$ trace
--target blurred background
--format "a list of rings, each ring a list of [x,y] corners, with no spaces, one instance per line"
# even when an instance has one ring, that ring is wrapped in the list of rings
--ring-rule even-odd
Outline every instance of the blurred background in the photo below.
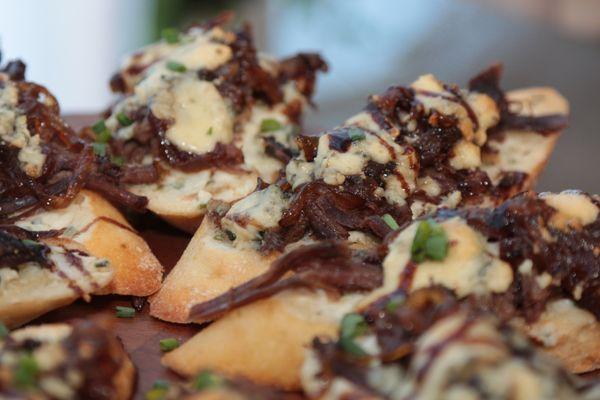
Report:
[[[600,0],[254,0],[223,1],[177,0],[0,0],[0,44],[5,60],[20,57],[29,64],[29,78],[45,85],[59,97],[65,114],[95,113],[106,107],[113,98],[108,89],[108,81],[124,54],[157,38],[164,27],[184,27],[195,21],[209,18],[226,9],[236,10],[238,20],[253,23],[258,49],[279,56],[289,55],[301,50],[318,50],[330,63],[331,70],[319,83],[316,99],[319,109],[307,116],[306,124],[311,131],[333,126],[363,107],[367,95],[381,91],[391,84],[408,84],[422,73],[433,72],[445,81],[465,84],[472,75],[495,61],[502,61],[505,66],[504,87],[508,89],[525,86],[550,85],[560,90],[572,103],[571,127],[561,139],[549,165],[538,186],[539,190],[560,190],[573,187],[600,194],[600,99]]]

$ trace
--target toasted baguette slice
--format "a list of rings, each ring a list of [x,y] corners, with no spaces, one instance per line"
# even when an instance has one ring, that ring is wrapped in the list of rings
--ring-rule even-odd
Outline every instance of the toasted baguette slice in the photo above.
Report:
[[[210,199],[228,202],[232,202],[243,197],[252,191],[256,187],[258,176],[255,172],[240,170],[216,170],[210,169],[193,173],[186,173],[175,170],[168,171],[158,183],[131,186],[130,190],[135,193],[148,198],[148,209],[172,225],[192,234],[198,229],[206,211],[206,205]]]
[[[316,293],[305,290],[290,290],[233,311],[204,329],[192,339],[163,357],[162,364],[182,375],[192,377],[204,370],[213,370],[231,377],[239,376],[260,384],[278,387],[288,390],[298,389],[300,384],[298,372],[303,362],[305,350],[316,336],[327,338],[336,337],[340,317],[352,309],[358,297],[346,296],[338,299],[329,297],[323,292]]]
[[[115,272],[111,283],[100,292],[106,294],[110,293],[126,295],[147,296],[157,291],[161,284],[163,268],[143,239],[134,231],[118,210],[102,197],[95,192],[82,190],[67,208],[52,210],[43,210],[16,223],[20,227],[30,230],[39,231],[58,229],[64,229],[62,236],[81,244],[90,254],[100,259],[107,259]]]
[[[296,147],[294,138],[304,110],[310,105],[317,73],[328,68],[318,54],[304,53],[278,60],[256,51],[251,30],[247,27],[240,30],[229,29],[227,23],[232,17],[228,15],[179,33],[177,41],[162,40],[138,50],[125,60],[120,70],[111,81],[112,89],[125,95],[114,106],[105,122],[114,144],[109,151],[123,157],[128,167],[141,168],[148,172],[140,179],[128,179],[131,191],[149,197],[148,209],[172,224],[191,233],[197,229],[204,215],[209,200],[234,201],[250,193],[256,185],[258,177],[267,182],[274,182]],[[179,71],[172,70],[173,61],[181,67]]]
[[[218,234],[212,221],[206,220],[197,231],[184,254],[166,279],[160,290],[151,300],[151,315],[171,322],[191,322],[187,314],[192,305],[210,300],[216,296],[266,271],[270,262],[277,256],[277,252],[267,256],[246,247],[241,249],[213,239]],[[514,186],[512,193],[529,189],[541,172],[551,153],[559,133],[544,135],[531,132],[515,132],[509,131],[504,133],[504,140],[489,143],[498,151],[497,156],[485,158],[482,169],[489,173],[491,180],[498,180],[504,171],[518,171],[528,174],[524,183]],[[552,88],[533,88],[509,92],[508,98],[523,105],[520,109],[522,115],[537,116],[552,114],[567,114],[569,110],[565,99]],[[488,199],[486,203],[497,204],[499,199]]]
[[[1,341],[0,376],[1,385],[0,394],[11,397],[18,393],[18,398],[29,399],[58,398],[86,398],[126,400],[132,397],[135,380],[135,368],[119,341],[106,329],[89,322],[79,322],[72,326],[67,324],[48,324],[26,327],[10,333],[10,342],[5,339]],[[21,365],[26,363],[28,368],[22,366],[20,376],[15,376]],[[26,343],[39,343],[33,350]],[[24,373],[31,374],[24,377]],[[23,383],[19,386],[20,379]]]
[[[0,321],[10,328],[21,325],[51,310],[68,304],[81,297],[88,299],[90,294],[106,287],[111,281],[114,275],[114,270],[101,259],[80,253],[81,246],[71,241],[61,240],[60,246],[54,238],[49,248],[48,262],[52,266],[43,266],[38,262],[28,262],[13,268],[3,267],[0,271]]]

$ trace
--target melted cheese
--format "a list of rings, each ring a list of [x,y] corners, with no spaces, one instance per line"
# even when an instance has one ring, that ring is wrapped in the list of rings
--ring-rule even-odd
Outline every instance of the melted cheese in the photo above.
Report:
[[[230,209],[221,221],[223,228],[232,232],[236,235],[236,240],[249,241],[259,239],[261,231],[277,226],[283,214],[283,211],[287,208],[289,201],[284,195],[283,191],[277,185],[271,185],[265,189],[254,192],[242,199],[236,202]]]
[[[570,227],[580,228],[597,220],[599,212],[598,208],[592,201],[590,197],[580,192],[574,191],[564,191],[560,193],[543,193],[539,195],[549,205],[558,211],[551,219],[550,224],[560,229],[564,229]]]
[[[218,143],[230,143],[233,137],[233,126],[234,116],[213,83],[192,79],[184,79],[174,84],[171,92],[165,92],[158,94],[152,107],[153,111],[158,118],[175,121],[167,130],[166,135],[168,140],[182,150],[199,154],[212,151]]]
[[[412,279],[411,291],[436,284],[444,286],[456,292],[458,296],[464,296],[492,292],[502,292],[508,289],[513,279],[513,273],[510,265],[500,259],[494,246],[487,243],[483,236],[468,226],[466,222],[457,217],[439,223],[446,232],[449,243],[448,252],[444,260],[440,261],[427,260],[418,264]],[[410,261],[412,244],[419,222],[415,222],[400,233],[390,245],[390,251],[383,261],[384,271],[384,285],[370,294],[367,303],[393,291],[400,285],[400,277]]]

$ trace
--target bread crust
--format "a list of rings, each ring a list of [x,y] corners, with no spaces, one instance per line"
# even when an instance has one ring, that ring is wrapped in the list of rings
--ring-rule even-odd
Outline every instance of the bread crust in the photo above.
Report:
[[[115,276],[111,282],[100,294],[119,294],[124,295],[147,296],[157,291],[160,287],[162,279],[163,268],[147,244],[133,229],[118,210],[102,197],[94,192],[83,190],[80,195],[88,198],[96,221],[89,231],[89,235],[81,242],[91,254],[99,258],[104,258],[109,260],[115,272]],[[119,225],[106,220],[100,219],[99,218],[103,217],[116,221]]]
[[[192,239],[182,257],[167,277],[158,293],[150,300],[151,308],[151,315],[164,320],[174,322],[191,322],[187,314],[192,305],[209,300],[265,271],[269,265],[279,254],[264,256],[251,249],[238,249],[214,240],[214,224],[209,221],[204,221]],[[508,96],[511,101],[522,103],[521,113],[529,115],[542,115],[550,113],[568,113],[568,105],[565,99],[552,88],[531,88],[509,92]],[[538,134],[525,132],[507,132],[505,141],[497,144],[501,146],[512,145],[514,141],[520,142],[522,135],[535,135],[535,140],[527,140],[528,149],[521,152],[528,155],[530,162],[526,165],[528,176],[522,189],[529,189],[534,183],[547,161],[559,134],[542,136]],[[519,166],[509,156],[513,151],[501,151],[495,160],[496,164],[487,169],[491,172],[495,170],[516,170]],[[515,187],[514,194],[521,189]],[[531,163],[534,154],[536,161]],[[194,322],[206,322],[201,320]]]
[[[338,324],[337,315],[328,315],[327,311],[334,305],[342,310],[351,308],[351,303],[345,308],[342,300],[319,295],[307,290],[288,290],[280,294],[234,310],[207,327],[183,345],[162,357],[162,364],[182,375],[191,377],[204,370],[214,370],[230,377],[241,376],[259,384],[274,386],[288,390],[300,389],[300,379],[299,372],[304,360],[305,350],[315,337],[333,337],[337,335]]]
[[[228,244],[215,238],[215,227],[211,220],[205,219],[195,234],[175,267],[167,277],[159,291],[149,299],[151,315],[162,320],[181,323],[192,322],[189,317],[189,309],[195,304],[209,300],[244,282],[265,272],[277,254],[265,256],[252,249],[237,249]],[[195,320],[194,322],[206,322],[203,320]]]

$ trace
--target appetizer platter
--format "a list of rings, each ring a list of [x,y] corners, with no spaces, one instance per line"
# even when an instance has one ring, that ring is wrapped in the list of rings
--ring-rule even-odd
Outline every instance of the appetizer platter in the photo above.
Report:
[[[229,13],[182,31],[166,30],[162,39],[128,56],[109,82],[118,99],[100,118],[62,117],[57,99],[43,86],[27,80],[25,63],[16,59],[0,65],[0,398],[17,399],[552,399],[600,399],[600,384],[593,378],[600,365],[600,196],[567,188],[559,193],[535,193],[534,186],[569,120],[569,102],[550,86],[503,90],[501,65],[491,65],[461,87],[426,74],[368,97],[363,108],[334,127],[307,133],[302,118],[328,65],[318,53],[302,53],[277,60],[256,50],[250,26],[232,27]]]

